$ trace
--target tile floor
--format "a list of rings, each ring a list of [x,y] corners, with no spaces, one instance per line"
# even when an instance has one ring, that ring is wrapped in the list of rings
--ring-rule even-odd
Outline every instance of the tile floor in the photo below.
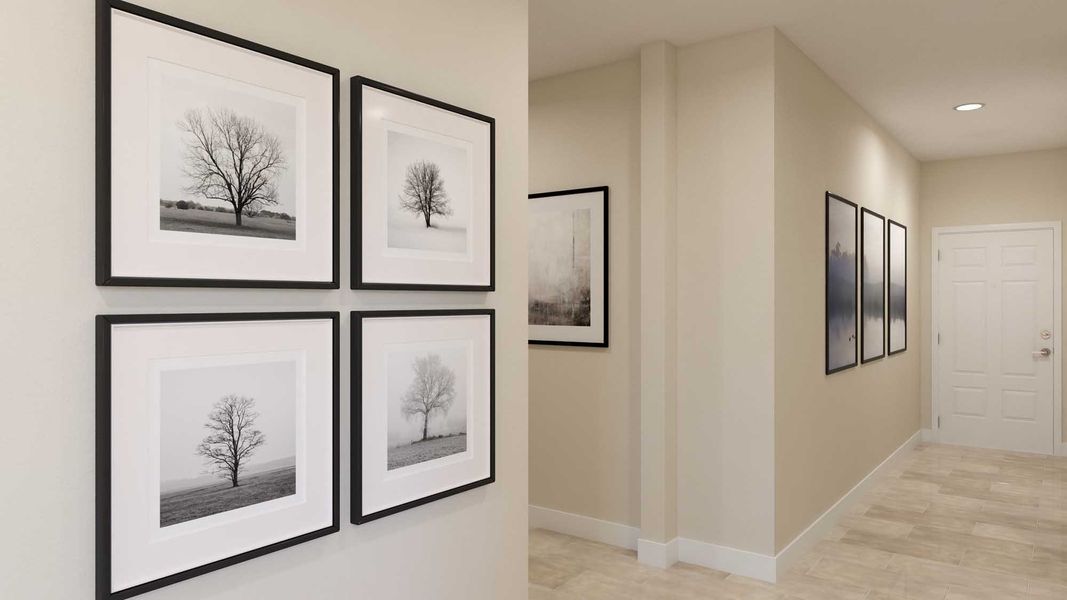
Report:
[[[776,585],[681,563],[663,571],[638,564],[634,552],[542,530],[530,533],[530,600],[685,600],[690,599],[861,600],[919,599],[940,600],[1067,600],[1067,459],[938,445],[921,445],[876,483],[841,522]]]

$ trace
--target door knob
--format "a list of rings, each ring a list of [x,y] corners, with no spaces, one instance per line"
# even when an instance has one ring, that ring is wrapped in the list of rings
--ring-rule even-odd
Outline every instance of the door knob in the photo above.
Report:
[[[1035,358],[1047,358],[1052,354],[1052,350],[1049,348],[1043,348],[1039,350],[1032,353]]]

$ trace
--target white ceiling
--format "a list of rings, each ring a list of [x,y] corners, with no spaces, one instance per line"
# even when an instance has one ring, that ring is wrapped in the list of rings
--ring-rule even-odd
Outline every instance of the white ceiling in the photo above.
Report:
[[[535,79],[611,62],[636,54],[641,44],[662,39],[680,45],[770,26],[778,27],[921,161],[1067,146],[1067,0],[530,0],[530,78]],[[975,101],[988,104],[984,110],[967,113],[952,111],[953,105]]]

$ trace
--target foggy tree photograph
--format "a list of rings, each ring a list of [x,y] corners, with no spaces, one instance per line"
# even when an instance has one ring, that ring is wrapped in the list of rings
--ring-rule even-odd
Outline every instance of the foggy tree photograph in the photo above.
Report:
[[[826,298],[826,343],[827,373],[857,364],[857,264],[856,207],[829,195],[827,199]]]
[[[861,289],[862,333],[862,361],[873,360],[885,355],[885,224],[883,216],[863,208],[862,215],[862,285]]]
[[[259,94],[214,82],[215,76],[184,77],[180,72],[163,74],[160,96],[160,229],[165,231],[289,240],[296,240],[296,190],[295,167],[300,158],[296,153],[296,108]]]
[[[160,527],[166,527],[292,495],[296,493],[295,405],[298,366],[293,361],[214,366],[164,371],[160,379]]]
[[[421,251],[465,254],[468,250],[468,226],[471,208],[471,168],[468,148],[393,130],[388,132],[387,153],[387,243],[389,248]]]
[[[528,322],[532,325],[589,326],[591,321],[591,211],[587,209],[570,210],[532,211],[529,216],[529,277]]]
[[[393,470],[465,452],[467,448],[467,389],[468,353],[464,346],[434,344],[429,348],[415,348],[390,352],[387,359],[388,429],[387,470]]]
[[[888,336],[888,349],[890,353],[900,352],[906,349],[907,321],[907,298],[906,265],[907,255],[906,246],[906,227],[893,221],[888,221],[888,246],[889,252],[888,259],[889,285],[888,294],[889,298],[888,313],[889,317]]]

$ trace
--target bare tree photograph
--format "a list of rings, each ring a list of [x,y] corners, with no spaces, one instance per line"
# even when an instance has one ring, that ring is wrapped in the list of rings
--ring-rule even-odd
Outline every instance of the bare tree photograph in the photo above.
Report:
[[[391,130],[388,134],[387,235],[389,248],[452,253],[466,253],[468,249],[468,224],[470,217],[470,205],[471,169],[469,151],[463,147]]]
[[[435,344],[431,347],[397,350],[389,353],[387,361],[388,377],[388,471],[465,452],[467,448],[467,387],[468,353],[464,346]]]
[[[269,98],[265,89],[262,94],[252,93],[251,86],[235,86],[217,77],[187,75],[170,69],[161,75],[160,96],[160,169],[159,228],[166,231],[290,240],[296,240],[296,185],[295,181],[297,116],[295,107]]]
[[[236,364],[164,371],[160,380],[160,528],[293,495],[296,491],[295,414],[297,366],[294,361]]]
[[[529,260],[529,286],[528,321],[530,325],[589,326],[591,322],[591,211],[587,209],[539,211],[530,213]]]

